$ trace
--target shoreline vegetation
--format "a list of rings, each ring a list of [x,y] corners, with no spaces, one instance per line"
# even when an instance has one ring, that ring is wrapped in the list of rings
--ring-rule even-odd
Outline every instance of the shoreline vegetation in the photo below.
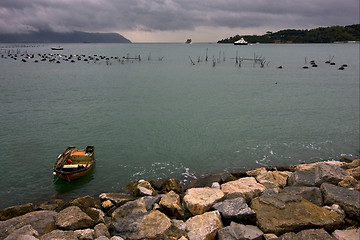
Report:
[[[53,239],[94,239],[98,240],[167,239],[192,240],[205,239],[209,240],[248,239],[335,239],[358,239],[360,232],[359,224],[360,218],[360,159],[343,158],[339,160],[287,166],[265,167],[245,171],[223,172],[195,179],[186,186],[182,185],[178,179],[141,180],[130,182],[123,191],[102,193],[98,197],[88,196],[80,197],[67,202],[61,199],[51,199],[40,204],[29,203],[10,207],[0,210],[0,239],[38,239],[42,240]]]
[[[281,30],[276,32],[272,32],[268,31],[263,35],[235,35],[235,36],[220,40],[216,43],[233,43],[243,38],[250,43],[329,43],[360,42],[360,24],[353,24],[355,25],[341,26],[324,27],[308,30],[297,30],[293,29]]]

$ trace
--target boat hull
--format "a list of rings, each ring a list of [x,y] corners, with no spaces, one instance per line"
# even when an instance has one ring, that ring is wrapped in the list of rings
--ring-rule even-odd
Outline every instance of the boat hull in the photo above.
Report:
[[[93,167],[91,167],[82,171],[74,173],[58,172],[54,171],[55,175],[68,182],[76,180],[82,177],[88,173],[91,169]]]

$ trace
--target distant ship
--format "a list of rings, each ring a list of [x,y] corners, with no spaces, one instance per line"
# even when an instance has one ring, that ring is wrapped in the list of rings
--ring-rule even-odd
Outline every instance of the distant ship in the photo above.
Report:
[[[234,45],[248,45],[248,42],[243,39],[245,38],[241,38],[241,39],[235,42],[234,41]]]
[[[193,43],[192,42],[192,40],[190,39],[186,39],[188,40],[184,43],[189,44]]]

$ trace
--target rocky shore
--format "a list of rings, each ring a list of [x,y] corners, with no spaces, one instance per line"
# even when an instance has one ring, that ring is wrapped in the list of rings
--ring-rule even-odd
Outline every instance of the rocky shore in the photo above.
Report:
[[[270,167],[232,173],[220,173],[194,180],[185,190],[178,179],[152,180],[140,180],[127,185],[128,192],[114,193],[103,193],[96,197],[86,196],[67,202],[57,199],[37,205],[30,203],[0,210],[0,239],[13,240],[48,240],[52,239],[81,240],[162,239],[197,240],[270,239],[309,239],[360,240],[359,222],[360,218],[360,159],[353,160],[343,159],[339,161],[332,161],[283,167]]]

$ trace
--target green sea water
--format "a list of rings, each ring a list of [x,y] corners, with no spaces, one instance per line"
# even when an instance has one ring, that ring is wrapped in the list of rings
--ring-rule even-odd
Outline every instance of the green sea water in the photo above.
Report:
[[[197,177],[215,172],[254,168],[261,166],[299,164],[359,155],[359,44],[260,44],[241,46],[199,43],[189,45],[183,44],[63,44],[64,50],[57,52],[51,50],[52,45],[0,45],[0,60],[0,208],[22,203],[41,201],[55,197],[67,199],[85,195],[96,195],[108,191],[118,191],[132,180],[175,177],[186,183]],[[96,165],[92,172],[80,180],[70,183],[55,179],[52,174],[53,165],[58,155],[71,145],[81,148],[94,144],[96,153]],[[39,54],[77,55],[73,63],[57,56],[58,62],[41,61]],[[21,61],[23,54],[34,54],[34,58],[26,58],[26,62]],[[252,60],[243,59],[263,59],[263,67]],[[317,67],[311,67],[310,60],[316,61]],[[96,63],[87,56],[100,58]],[[343,71],[337,69],[344,64],[348,64]],[[10,57],[17,53],[16,61]],[[328,59],[336,65],[327,64]]]

